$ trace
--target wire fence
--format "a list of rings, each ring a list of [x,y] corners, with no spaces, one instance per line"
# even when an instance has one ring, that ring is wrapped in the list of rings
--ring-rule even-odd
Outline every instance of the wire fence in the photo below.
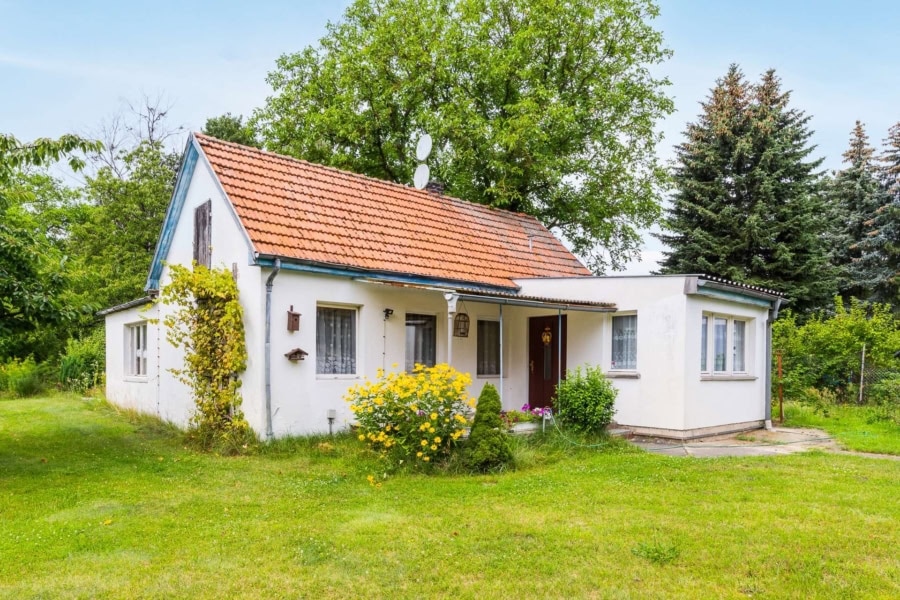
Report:
[[[847,353],[839,357],[826,357],[814,355],[786,355],[776,351],[773,361],[773,397],[789,400],[824,401],[865,405],[900,404],[900,359],[882,359],[877,363],[871,362],[871,353],[867,359],[865,346],[857,352]]]

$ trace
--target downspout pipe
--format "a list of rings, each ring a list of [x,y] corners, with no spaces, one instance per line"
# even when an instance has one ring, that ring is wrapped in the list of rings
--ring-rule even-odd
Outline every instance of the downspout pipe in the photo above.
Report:
[[[272,440],[273,434],[271,392],[271,298],[274,281],[281,268],[281,259],[275,258],[273,269],[266,281],[265,329],[265,353],[264,364],[266,425],[266,436],[267,440]]]
[[[774,306],[769,309],[769,313],[766,325],[766,355],[768,364],[765,370],[765,428],[771,430],[772,428],[772,419],[771,415],[772,407],[772,393],[771,389],[772,381],[772,353],[773,349],[772,328],[772,324],[777,320],[782,300],[780,297],[775,299]]]

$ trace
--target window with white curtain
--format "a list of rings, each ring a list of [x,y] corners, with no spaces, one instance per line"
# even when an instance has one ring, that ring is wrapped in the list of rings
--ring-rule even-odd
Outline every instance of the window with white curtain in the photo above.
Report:
[[[500,373],[500,325],[499,321],[491,320],[478,320],[477,325],[477,375],[482,376],[498,376]]]
[[[612,317],[612,351],[611,370],[633,370],[637,368],[636,362],[637,346],[637,315],[625,315]]]
[[[357,310],[352,308],[343,308],[320,306],[317,309],[316,336],[316,374],[343,375],[352,375],[357,373],[356,346],[357,342],[356,327]]]
[[[133,324],[126,326],[126,374],[133,377],[147,377],[147,325],[145,322]]]
[[[430,315],[406,313],[406,352],[405,367],[407,371],[413,371],[415,364],[421,364],[427,367],[433,367],[436,362],[436,327],[437,321],[436,316]]]
[[[704,314],[701,318],[701,333],[700,366],[701,373],[717,375],[746,375],[748,371],[747,355],[749,342],[747,320],[725,315]],[[712,361],[708,359],[712,352]]]

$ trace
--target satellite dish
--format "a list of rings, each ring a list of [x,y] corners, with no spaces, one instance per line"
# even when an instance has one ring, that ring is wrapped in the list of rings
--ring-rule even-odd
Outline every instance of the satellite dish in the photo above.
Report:
[[[429,167],[425,164],[419,164],[415,172],[414,177],[414,185],[416,189],[424,189],[427,184],[429,180],[430,175],[430,171]]]
[[[432,137],[428,134],[424,134],[418,141],[416,149],[416,156],[418,161],[425,161],[428,157],[432,149]]]

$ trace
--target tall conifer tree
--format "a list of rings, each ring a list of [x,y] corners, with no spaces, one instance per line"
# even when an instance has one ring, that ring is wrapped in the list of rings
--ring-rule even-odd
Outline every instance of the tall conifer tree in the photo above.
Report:
[[[876,254],[869,249],[871,233],[876,212],[885,202],[874,159],[874,149],[870,146],[864,125],[857,121],[851,133],[849,148],[842,154],[846,168],[838,172],[828,185],[828,214],[833,233],[832,261],[839,274],[839,291],[846,301],[850,298],[869,299],[878,279]]]
[[[884,140],[884,151],[879,158],[880,166],[879,173],[883,191],[883,203],[876,211],[872,221],[873,229],[870,233],[866,249],[871,254],[875,281],[873,299],[878,301],[893,303],[895,311],[900,312],[900,122],[889,128],[888,138]]]
[[[755,86],[748,83],[737,65],[732,65],[725,77],[717,81],[696,122],[688,125],[685,141],[676,148],[678,160],[674,175],[675,191],[665,224],[666,228],[658,237],[670,247],[662,264],[662,273],[707,273],[746,283],[774,288],[786,294],[796,310],[808,310],[825,305],[836,287],[823,240],[825,222],[819,184],[821,159],[809,159],[814,147],[810,143],[809,116],[790,105],[790,92],[784,92],[774,71],[768,71]]]

